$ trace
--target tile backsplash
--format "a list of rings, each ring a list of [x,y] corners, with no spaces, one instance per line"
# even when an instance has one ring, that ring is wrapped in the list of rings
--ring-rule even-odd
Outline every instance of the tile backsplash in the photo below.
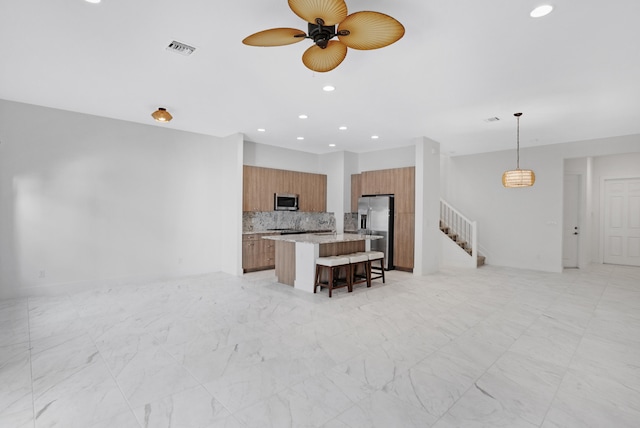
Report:
[[[320,230],[336,231],[336,222],[334,213],[328,213],[289,211],[269,211],[267,212],[243,212],[243,232],[248,232],[265,231],[271,229]]]
[[[347,232],[353,232],[358,231],[358,213],[345,213],[344,216],[344,231]]]

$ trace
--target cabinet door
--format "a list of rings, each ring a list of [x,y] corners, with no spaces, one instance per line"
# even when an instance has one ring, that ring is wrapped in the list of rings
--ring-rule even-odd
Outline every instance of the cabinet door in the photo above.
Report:
[[[260,251],[261,251],[261,267],[267,268],[271,267],[275,267],[275,241],[262,239]]]
[[[351,174],[351,212],[354,213],[358,211],[358,199],[362,196],[361,179],[361,174]]]
[[[361,174],[361,180],[362,194],[368,195],[371,194],[394,194],[394,169],[387,169],[385,170],[366,171]]]
[[[254,167],[245,165],[243,168],[243,211],[273,211],[273,197],[276,187],[276,170],[267,168]]]
[[[326,175],[298,172],[293,172],[292,177],[292,193],[299,194],[299,210],[305,212],[322,212],[326,211]]]
[[[245,271],[258,268],[260,265],[260,250],[257,240],[245,240],[242,244],[242,266]]]
[[[415,227],[414,220],[415,218],[413,213],[395,213],[394,234],[394,265],[401,270],[413,270],[414,264],[414,235]]]
[[[394,177],[393,182],[394,182],[395,208],[396,212],[403,213],[413,213],[415,210],[415,167],[408,167],[406,168],[400,168],[393,170]]]
[[[296,180],[296,172],[292,171],[284,170],[276,170],[276,193],[285,193],[294,194],[299,193],[300,189]]]

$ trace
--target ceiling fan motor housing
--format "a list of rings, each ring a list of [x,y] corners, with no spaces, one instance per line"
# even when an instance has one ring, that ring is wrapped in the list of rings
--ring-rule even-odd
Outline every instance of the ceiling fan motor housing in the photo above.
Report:
[[[336,36],[335,26],[327,26],[319,24],[308,23],[308,37],[314,40],[314,41],[319,47],[323,49],[327,47],[329,40]]]

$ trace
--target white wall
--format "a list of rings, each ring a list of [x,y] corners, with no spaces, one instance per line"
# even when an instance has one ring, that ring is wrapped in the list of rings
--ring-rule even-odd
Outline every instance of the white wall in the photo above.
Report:
[[[235,274],[240,271],[242,137],[238,135],[223,139],[173,130],[0,100],[0,297],[49,292],[64,289],[206,273],[221,270]]]
[[[245,141],[244,148],[243,161],[245,165],[303,172],[325,174],[320,170],[319,155],[305,152]]]
[[[562,224],[564,159],[640,152],[640,134],[611,138],[576,142],[532,148],[521,149],[521,167],[535,170],[537,181],[532,188],[508,189],[502,188],[501,177],[504,170],[515,167],[515,150],[466,156],[452,157],[445,165],[447,169],[447,200],[471,220],[478,220],[480,252],[487,257],[487,264],[555,272],[562,271]]]
[[[320,155],[318,155],[320,169],[321,173],[327,175],[327,212],[334,213],[336,221],[336,231],[340,233],[344,231],[344,212],[349,208],[344,206],[345,192],[344,172],[345,170],[345,152],[336,152]]]
[[[618,155],[602,156],[593,158],[593,178],[592,182],[593,194],[593,210],[592,219],[593,235],[591,252],[594,262],[603,262],[602,241],[602,220],[603,212],[602,188],[605,179],[626,178],[640,178],[640,153],[628,153],[623,155]],[[640,146],[640,137],[637,142]]]
[[[394,149],[374,151],[358,154],[358,172],[385,169],[409,167],[416,165],[416,156],[415,145],[413,145]]]

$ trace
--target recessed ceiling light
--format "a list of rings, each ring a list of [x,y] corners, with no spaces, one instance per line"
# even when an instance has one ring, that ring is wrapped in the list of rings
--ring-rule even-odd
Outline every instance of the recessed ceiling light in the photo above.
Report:
[[[330,144],[329,143],[329,147],[336,147],[336,144],[332,144],[334,143]]]
[[[90,3],[97,4],[101,2],[101,0],[85,0],[85,1]]]
[[[549,5],[542,5],[537,7],[530,12],[530,16],[534,18],[537,18],[542,17],[547,15],[553,10],[553,6]]]
[[[376,135],[374,135],[370,137],[372,138],[370,139],[377,139],[380,137]]]
[[[339,130],[347,130],[347,127],[345,126],[341,126],[340,125]]]
[[[300,119],[307,119],[308,117],[307,115],[303,114],[302,114],[298,116]]]
[[[257,131],[260,132],[266,132],[266,129],[262,128],[258,128]]]
[[[304,137],[297,137],[297,140],[304,140]]]
[[[326,85],[321,89],[326,92],[330,92],[335,90],[335,87],[331,85]]]

